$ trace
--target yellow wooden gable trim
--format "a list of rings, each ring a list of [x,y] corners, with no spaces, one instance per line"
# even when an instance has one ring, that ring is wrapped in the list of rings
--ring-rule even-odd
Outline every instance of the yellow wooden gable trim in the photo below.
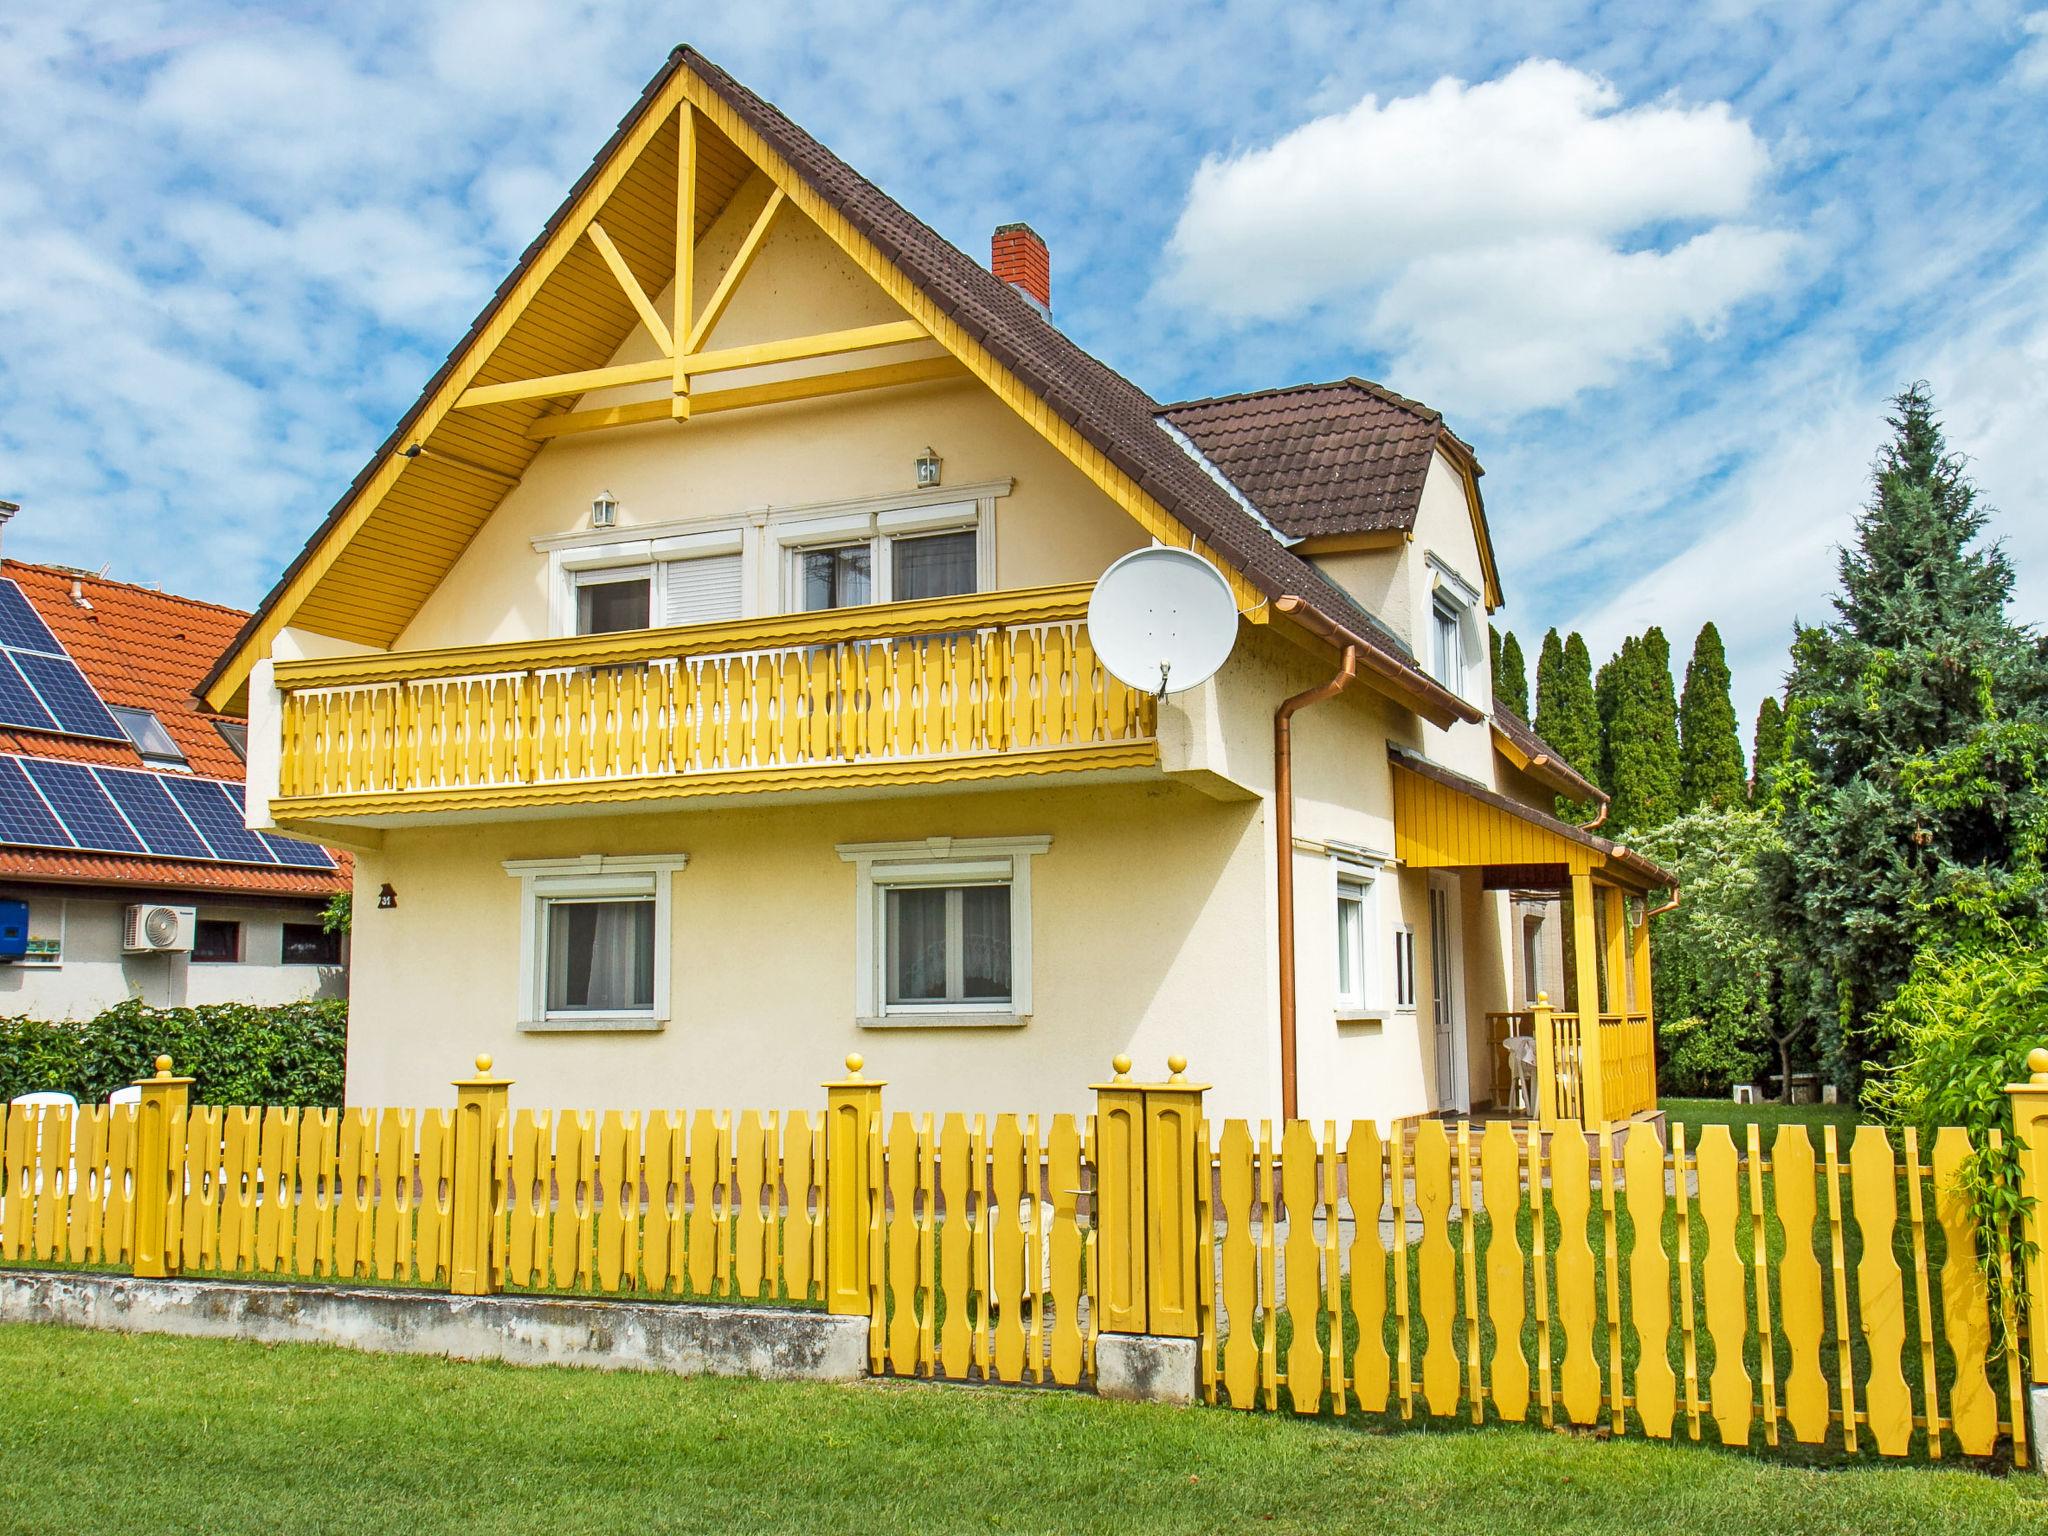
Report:
[[[1575,875],[1606,868],[1606,858],[1597,850],[1396,764],[1393,769],[1395,854],[1411,868],[1465,868],[1495,865],[1563,865]]]
[[[810,218],[925,331],[1157,540],[1203,554],[1222,569],[1248,620],[1263,624],[1270,615],[1264,596],[1221,554],[1195,536],[955,321],[773,150],[720,96],[685,64],[657,92],[551,234],[519,281],[422,405],[411,436],[423,443],[472,389],[478,374],[570,252],[584,239],[604,204],[669,120],[678,112],[699,112],[715,124],[793,206]],[[223,664],[204,697],[211,708],[224,710],[240,694],[256,660],[266,655],[413,460],[396,453],[377,463],[346,507]],[[687,290],[680,297],[670,336],[691,334]],[[678,364],[672,410],[687,414],[689,379]],[[679,241],[678,272],[688,272],[695,240]],[[683,159],[691,161],[694,135],[685,131]]]

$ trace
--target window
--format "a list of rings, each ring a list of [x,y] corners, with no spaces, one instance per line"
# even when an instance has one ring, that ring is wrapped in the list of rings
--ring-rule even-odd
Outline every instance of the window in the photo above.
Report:
[[[688,860],[679,854],[510,861],[503,867],[522,882],[520,1029],[529,1031],[660,1029],[671,1015],[669,912],[672,877]]]
[[[1524,917],[1522,933],[1523,955],[1524,999],[1532,1007],[1545,990],[1542,966],[1542,949],[1543,919],[1534,915]]]
[[[651,626],[652,580],[650,572],[641,569],[628,572],[592,571],[578,573],[576,580],[576,633],[580,635],[606,634],[647,628]]]
[[[1411,925],[1401,925],[1394,932],[1394,1007],[1399,1010],[1412,1010],[1416,1008],[1415,956],[1415,932]]]
[[[1373,881],[1370,875],[1340,866],[1336,886],[1336,1005],[1339,1012],[1360,1013],[1372,1006],[1375,991],[1370,973]]]
[[[857,1022],[866,1027],[1020,1023],[1031,1013],[1030,862],[1049,847],[1049,837],[958,839],[937,837],[921,841],[840,846],[840,857],[856,865]]]
[[[1463,695],[1463,665],[1461,625],[1462,616],[1458,608],[1440,593],[1432,602],[1432,675],[1450,692]]]
[[[786,550],[787,568],[784,608],[794,611],[815,611],[861,605],[973,594],[993,579],[991,552],[983,527],[984,509],[993,503],[969,502],[791,519],[772,526],[772,537]]]
[[[341,937],[339,933],[329,932],[319,923],[284,923],[282,927],[281,960],[284,964],[338,965],[341,961]]]
[[[976,535],[972,529],[958,532],[898,538],[891,541],[892,597],[899,601],[962,595],[976,591]]]
[[[872,549],[868,543],[863,543],[800,551],[798,555],[800,605],[805,612],[864,605],[872,600]]]
[[[194,946],[191,957],[193,963],[236,963],[242,959],[242,925],[238,921],[214,919],[198,919],[195,926]]]
[[[159,719],[150,710],[110,705],[109,709],[131,742],[146,762],[166,766],[184,766],[187,760]]]
[[[215,719],[212,723],[220,736],[235,753],[238,759],[247,760],[247,727],[245,722],[231,720]]]

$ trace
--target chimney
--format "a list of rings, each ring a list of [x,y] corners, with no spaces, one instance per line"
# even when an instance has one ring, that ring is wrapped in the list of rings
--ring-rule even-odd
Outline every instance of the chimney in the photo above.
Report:
[[[0,530],[4,530],[5,526],[20,510],[19,504],[11,501],[0,500]]]
[[[1016,222],[999,225],[992,236],[991,267],[994,275],[1014,288],[1049,319],[1050,313],[1050,282],[1049,253],[1045,242],[1028,224]]]

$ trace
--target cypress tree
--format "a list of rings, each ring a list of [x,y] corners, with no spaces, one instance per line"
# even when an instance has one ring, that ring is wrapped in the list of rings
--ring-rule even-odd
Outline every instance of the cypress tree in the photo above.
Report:
[[[1761,804],[1769,789],[1769,779],[1782,759],[1785,745],[1785,723],[1783,710],[1777,698],[1767,695],[1759,706],[1753,733],[1750,797],[1753,804]]]
[[[1600,783],[1600,724],[1595,701],[1590,655],[1581,635],[1575,632],[1562,642],[1555,628],[1547,631],[1539,657],[1535,729],[1573,768],[1595,782]],[[1575,820],[1591,813],[1591,807],[1559,799],[1559,815]]]
[[[1529,687],[1525,657],[1517,637],[1510,630],[1503,639],[1495,630],[1494,683],[1494,698],[1525,720],[1529,719]]]
[[[1620,831],[1654,828],[1680,813],[1681,782],[1677,703],[1669,666],[1670,647],[1660,628],[1653,627],[1643,635],[1625,640],[1620,651],[1602,669],[1598,688],[1607,777],[1605,786],[1612,798],[1610,821]]]
[[[2048,650],[2007,614],[2015,571],[2000,545],[1978,543],[1986,518],[1957,457],[1950,455],[1924,383],[1895,396],[1891,440],[1876,458],[1872,493],[1840,558],[1834,620],[1795,630],[1782,756],[1771,785],[1786,845],[1773,870],[1775,910],[1798,960],[1786,1000],[1818,1025],[1824,1059],[1841,1082],[1852,1080],[1870,1043],[1865,1028],[1907,975],[1918,949],[2043,931],[2041,848],[2048,822],[2039,764],[2048,754]]]
[[[1725,808],[1745,803],[1746,776],[1724,647],[1715,625],[1709,622],[1699,630],[1686,672],[1685,687],[1678,707],[1682,809]]]

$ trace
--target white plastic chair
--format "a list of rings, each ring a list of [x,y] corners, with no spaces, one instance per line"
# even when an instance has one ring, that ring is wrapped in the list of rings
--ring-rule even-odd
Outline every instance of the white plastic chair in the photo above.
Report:
[[[1533,1112],[1536,1071],[1536,1043],[1532,1036],[1516,1035],[1504,1040],[1503,1046],[1508,1058],[1508,1065],[1511,1081],[1512,1106],[1526,1113]]]
[[[114,1090],[107,1098],[107,1105],[112,1106],[140,1104],[140,1085],[131,1084]]]
[[[9,1103],[14,1106],[77,1108],[78,1098],[68,1093],[53,1091],[37,1091],[16,1096]]]

